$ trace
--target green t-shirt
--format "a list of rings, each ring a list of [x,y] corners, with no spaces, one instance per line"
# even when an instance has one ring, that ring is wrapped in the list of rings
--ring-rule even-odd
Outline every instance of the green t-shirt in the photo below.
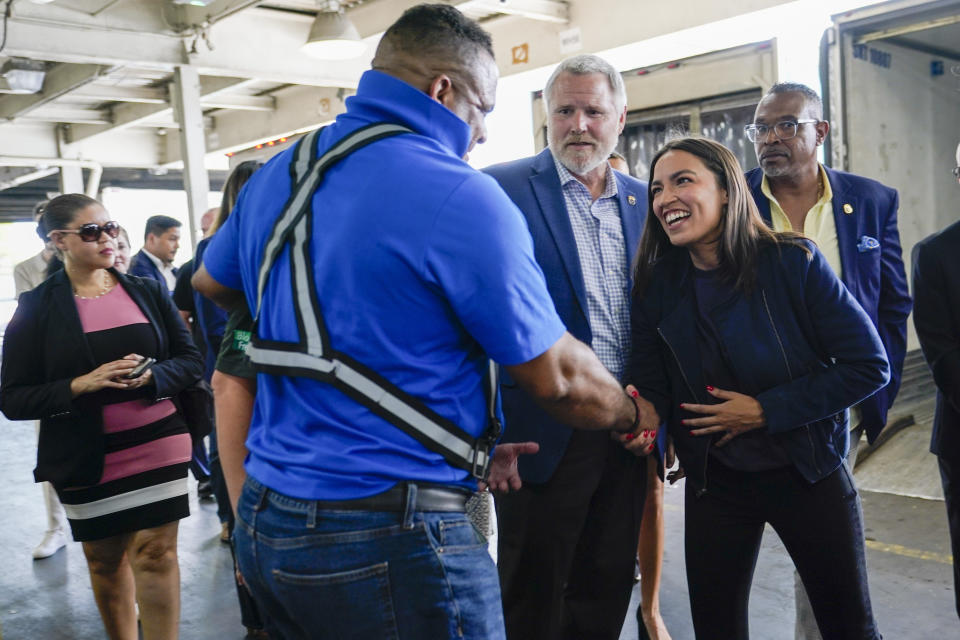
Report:
[[[253,319],[247,307],[244,305],[230,313],[224,332],[222,341],[216,364],[217,370],[230,375],[245,378],[256,378],[256,370],[246,353],[246,348],[250,341],[253,324]]]

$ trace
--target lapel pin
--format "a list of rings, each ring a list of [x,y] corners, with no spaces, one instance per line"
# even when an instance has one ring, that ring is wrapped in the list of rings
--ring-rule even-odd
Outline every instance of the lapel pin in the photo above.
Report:
[[[843,208],[843,212],[848,215],[853,213],[853,207],[849,203],[845,203],[842,208]]]
[[[636,200],[635,196],[631,195],[627,195],[627,201],[629,205],[634,205],[636,204]]]

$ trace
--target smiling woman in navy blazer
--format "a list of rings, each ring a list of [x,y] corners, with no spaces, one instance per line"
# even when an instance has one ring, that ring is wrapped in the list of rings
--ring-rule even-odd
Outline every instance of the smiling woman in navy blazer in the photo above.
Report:
[[[685,489],[685,544],[687,577],[696,638],[743,640],[749,637],[747,607],[752,576],[766,522],[772,525],[786,546],[807,588],[824,639],[880,639],[873,617],[867,585],[862,517],[857,490],[844,460],[848,444],[846,409],[884,386],[890,373],[881,341],[869,319],[810,241],[795,233],[774,233],[762,223],[735,156],[721,144],[705,139],[688,138],[669,142],[651,160],[650,210],[636,263],[632,326],[632,352],[627,380],[652,402],[668,428],[687,478]]]

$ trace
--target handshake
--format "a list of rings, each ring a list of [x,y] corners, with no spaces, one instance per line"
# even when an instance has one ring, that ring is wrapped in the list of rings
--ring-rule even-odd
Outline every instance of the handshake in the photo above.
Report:
[[[629,405],[623,401],[623,408],[617,412],[617,424],[622,424],[629,419],[633,423],[625,430],[610,430],[611,437],[622,444],[625,449],[638,456],[647,456],[655,450],[657,434],[661,420],[652,404],[640,396],[638,391],[631,385],[625,388]],[[495,449],[486,483],[481,483],[480,489],[488,488],[493,491],[509,492],[520,488],[522,483],[518,470],[518,456],[534,454],[539,451],[539,444],[535,442],[521,442],[519,443],[500,443]]]

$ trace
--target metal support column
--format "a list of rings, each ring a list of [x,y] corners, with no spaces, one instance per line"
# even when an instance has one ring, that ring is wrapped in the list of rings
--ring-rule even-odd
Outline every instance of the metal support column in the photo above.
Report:
[[[62,166],[59,170],[59,190],[61,194],[80,193],[85,193],[83,181],[82,170],[81,166]]]
[[[199,75],[195,68],[188,66],[179,66],[175,69],[172,87],[172,97],[175,116],[180,128],[179,135],[180,146],[184,163],[184,188],[187,195],[188,205],[190,240],[195,251],[199,240],[197,232],[199,219],[208,207],[209,179],[204,163],[205,151],[205,137],[203,116],[200,100],[200,86]]]

